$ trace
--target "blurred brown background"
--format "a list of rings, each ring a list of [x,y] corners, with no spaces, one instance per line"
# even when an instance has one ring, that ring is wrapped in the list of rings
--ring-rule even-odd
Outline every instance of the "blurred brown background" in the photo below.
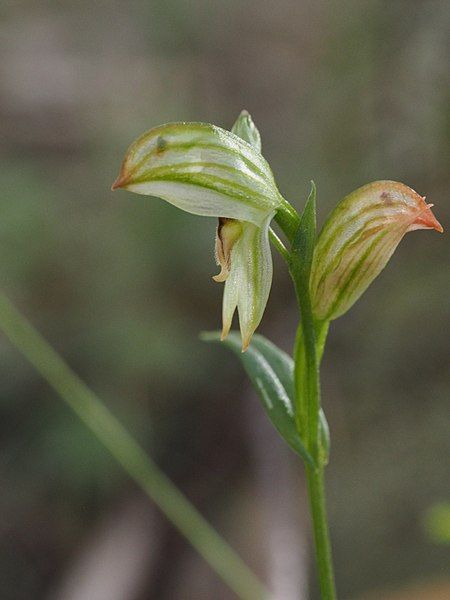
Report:
[[[317,182],[320,221],[341,196],[376,178],[402,180],[428,197],[445,229],[449,222],[450,90],[450,5],[447,0],[253,1],[169,0],[3,1],[0,7],[0,98],[1,280],[3,289],[83,378],[137,436],[162,467],[274,591],[276,599],[316,598],[301,464],[275,436],[236,359],[221,348],[200,343],[197,332],[220,327],[221,286],[212,282],[215,221],[186,215],[156,199],[109,191],[128,143],[147,128],[171,120],[203,120],[229,128],[242,108],[250,110],[263,136],[263,152],[271,164],[282,193],[301,208],[311,179]],[[448,237],[421,231],[406,237],[385,271],[351,312],[333,325],[324,363],[323,395],[332,433],[332,454],[328,472],[328,491],[338,588],[343,599],[441,599],[450,597],[445,581],[449,550],[429,540],[423,526],[424,514],[435,502],[449,500],[449,294]],[[3,600],[130,600],[227,599],[235,597],[134,486],[93,437],[1,335],[0,340],[0,476],[0,587]],[[275,257],[276,270],[270,302],[260,331],[287,350],[292,346],[296,322],[294,298],[284,265]]]

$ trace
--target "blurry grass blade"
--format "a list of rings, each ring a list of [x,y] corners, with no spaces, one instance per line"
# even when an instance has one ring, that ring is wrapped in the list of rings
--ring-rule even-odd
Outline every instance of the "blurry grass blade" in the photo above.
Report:
[[[171,123],[154,128],[137,139],[127,151],[119,176],[113,185],[113,189],[124,188],[137,193],[160,197],[185,211],[200,215],[232,218],[251,222],[259,226],[266,215],[278,207],[282,201],[268,163],[256,149],[236,135],[219,127],[204,123]]]
[[[442,502],[432,506],[426,511],[424,521],[424,526],[428,536],[432,541],[436,543],[450,545],[450,502]]]
[[[404,184],[391,181],[379,181],[361,187],[342,200],[330,214],[320,234],[315,248],[311,282],[311,294],[315,319],[332,320],[345,313],[362,294],[385,266],[399,243],[406,233],[417,229],[434,229],[442,233],[442,227],[434,216],[424,198]]]
[[[250,600],[269,597],[263,585],[228,544],[217,533],[178,489],[165,475],[108,409],[68,366],[46,341],[9,301],[4,295],[0,293],[0,328],[43,377],[56,391],[122,466],[179,531],[192,545],[239,598]]]
[[[261,137],[259,131],[254,123],[250,114],[245,110],[243,110],[234,124],[231,130],[234,134],[238,136],[247,142],[260,152],[261,150]]]
[[[263,406],[269,418],[281,436],[291,447],[297,453],[310,465],[314,465],[313,461],[303,444],[296,429],[292,399],[293,386],[292,381],[292,370],[285,361],[285,354],[260,335],[255,335],[246,353],[241,352],[240,337],[233,331],[223,343],[235,353],[241,361],[253,385],[261,398]],[[220,342],[220,334],[216,332],[207,332],[200,335],[204,341]]]

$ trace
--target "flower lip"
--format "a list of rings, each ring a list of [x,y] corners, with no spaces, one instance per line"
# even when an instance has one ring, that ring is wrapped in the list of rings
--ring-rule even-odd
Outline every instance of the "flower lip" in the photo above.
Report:
[[[242,234],[242,223],[239,221],[234,219],[219,217],[219,223],[217,228],[215,250],[216,263],[222,268],[218,275],[213,276],[213,280],[217,282],[222,282],[226,281],[230,273],[231,265],[231,253],[234,246]]]

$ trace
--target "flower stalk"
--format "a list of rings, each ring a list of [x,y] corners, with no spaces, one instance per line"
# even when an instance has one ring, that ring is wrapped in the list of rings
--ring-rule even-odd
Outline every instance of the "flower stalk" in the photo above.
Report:
[[[328,328],[327,324],[316,322],[313,313],[309,285],[313,260],[316,232],[316,189],[314,183],[305,206],[292,246],[290,270],[296,293],[299,310],[301,317],[297,332],[294,350],[294,369],[296,425],[308,451],[314,460],[314,466],[305,465],[307,481],[307,487],[313,528],[318,576],[323,600],[335,600],[336,594],[324,488],[324,471],[328,458],[328,450],[321,435],[321,417],[320,378],[319,367]]]
[[[320,433],[320,373],[319,369],[320,357],[320,347],[324,346],[323,336],[326,336],[327,326],[322,326],[317,329],[313,319],[310,300],[298,293],[298,299],[301,315],[301,322],[298,327],[294,354],[295,370],[295,382],[297,406],[297,417],[296,422],[301,436],[315,462],[313,467],[305,464],[309,502],[313,528],[317,567],[322,600],[335,600],[336,593],[326,506],[324,478],[324,473],[329,451],[324,449]]]
[[[324,467],[313,469],[306,467],[307,486],[313,529],[317,568],[322,600],[333,600],[337,599],[332,557],[326,506],[324,476]]]

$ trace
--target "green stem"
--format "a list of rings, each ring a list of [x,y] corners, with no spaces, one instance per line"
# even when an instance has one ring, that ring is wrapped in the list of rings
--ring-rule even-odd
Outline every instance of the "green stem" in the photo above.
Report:
[[[316,559],[320,585],[322,600],[336,600],[336,595],[330,542],[326,509],[324,482],[324,469],[321,465],[318,469],[306,468],[308,493],[313,524],[314,540],[316,551]]]
[[[281,196],[280,197],[281,203],[274,218],[290,242],[292,242],[299,225],[300,217],[294,207]]]
[[[289,264],[290,256],[288,251],[281,240],[272,228],[269,228],[269,234],[270,240],[287,264]]]
[[[165,475],[108,409],[69,367],[38,332],[9,301],[4,295],[0,293],[0,327],[13,343],[110,452],[130,476],[159,508],[169,520],[203,557],[228,586],[243,600],[258,600],[269,597],[263,585],[230,546],[225,542],[170,480]]]
[[[294,353],[295,363],[295,393],[297,400],[297,417],[296,421],[297,427],[303,439],[306,439],[307,419],[308,398],[304,391],[307,389],[305,347],[304,342],[303,327],[299,325],[296,336]],[[315,322],[316,352],[317,356],[317,368],[319,369],[325,346],[329,325],[329,321],[322,321],[320,322]],[[320,426],[320,418],[319,420],[319,428]]]
[[[307,373],[306,366],[305,348],[303,330],[301,324],[297,327],[294,350],[294,373],[295,395],[295,412],[296,426],[301,438],[304,442],[307,447],[308,445],[308,397],[306,393],[307,386],[306,373]]]
[[[334,577],[325,501],[324,482],[324,464],[322,458],[323,451],[321,444],[319,410],[320,412],[320,379],[319,368],[328,329],[328,322],[316,323],[313,316],[309,291],[300,285],[295,277],[297,297],[301,313],[301,323],[298,329],[294,352],[295,372],[296,410],[296,420],[298,429],[306,444],[307,448],[315,461],[316,467],[312,468],[306,465],[308,492],[313,525],[316,559],[322,600],[336,600],[336,595]]]
[[[319,420],[320,396],[319,363],[316,348],[316,334],[310,299],[308,291],[296,286],[297,296],[301,314],[301,322],[298,328],[294,353],[297,427],[303,434],[303,438],[311,455],[318,465],[319,459]]]

